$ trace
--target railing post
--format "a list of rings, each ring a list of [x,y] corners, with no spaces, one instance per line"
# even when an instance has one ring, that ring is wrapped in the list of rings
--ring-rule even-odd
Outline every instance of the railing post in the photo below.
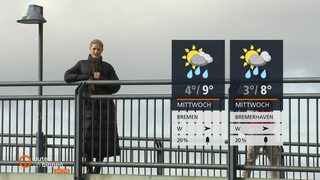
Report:
[[[229,148],[228,155],[228,161],[229,159],[228,166],[228,179],[231,180],[235,180],[237,179],[237,175],[236,175],[238,159],[237,157],[238,151],[238,147],[236,146],[231,146],[230,143],[231,143],[230,138],[230,111],[229,109],[228,122],[229,133],[228,138],[228,150]]]
[[[228,133],[229,131],[228,138],[228,161],[228,179],[231,180],[236,180],[237,178],[237,174],[236,174],[238,162],[237,160],[239,159],[237,158],[238,152],[238,147],[236,146],[231,146],[230,134],[231,130],[230,127],[231,105],[231,99],[233,91],[232,92],[231,86],[228,91],[229,91],[228,102],[229,106],[228,115]]]
[[[155,142],[157,149],[157,163],[164,163],[163,150],[163,145],[162,140],[155,140]],[[163,175],[163,168],[159,167],[157,169],[157,175]]]
[[[283,146],[280,146],[280,151],[281,149],[280,153],[281,151],[280,156],[280,166],[284,167],[284,157],[283,153],[284,151]],[[284,171],[280,171],[280,179],[284,179],[285,177],[285,175]]]
[[[229,145],[229,152],[228,156],[229,162],[228,174],[229,180],[236,180],[237,178],[236,172],[237,170],[237,155],[238,147],[236,146],[230,146],[230,144]],[[230,141],[228,142],[230,143]]]
[[[75,91],[75,155],[74,174],[74,180],[81,180],[82,178],[82,140],[83,112],[83,96],[84,96],[86,92],[85,89],[86,85],[83,83],[81,83],[77,88]]]

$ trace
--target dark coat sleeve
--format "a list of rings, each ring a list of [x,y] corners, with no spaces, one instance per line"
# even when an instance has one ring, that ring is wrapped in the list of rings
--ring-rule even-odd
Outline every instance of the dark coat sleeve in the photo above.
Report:
[[[64,80],[67,82],[73,82],[77,81],[88,80],[90,77],[90,75],[84,74],[81,72],[81,61],[78,62],[71,68],[66,71],[64,75]]]
[[[88,80],[94,80],[93,76],[92,75],[93,69],[95,69],[89,62],[88,60],[80,60],[80,61],[76,63],[73,67],[67,70],[64,75],[64,80],[67,82],[72,82]],[[119,79],[112,65],[106,62],[102,62],[96,69],[101,73],[101,77],[100,80],[119,80]],[[120,85],[116,84],[110,84],[108,85],[96,85],[95,92],[97,94],[113,94],[119,91],[120,87]]]
[[[119,79],[114,69],[111,64],[105,62],[102,64],[101,73],[101,80],[119,80]],[[120,88],[120,85],[116,84],[111,84],[113,85],[100,85],[96,87],[100,89],[101,89],[102,93],[105,92],[109,94],[112,94],[118,92]]]

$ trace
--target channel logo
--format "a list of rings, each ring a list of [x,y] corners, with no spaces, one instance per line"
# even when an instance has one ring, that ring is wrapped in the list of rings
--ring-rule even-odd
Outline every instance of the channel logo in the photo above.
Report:
[[[30,156],[26,155],[21,155],[19,159],[19,166],[25,169],[26,169],[32,166],[45,167],[52,167],[53,169],[53,173],[58,174],[70,174],[70,169],[66,169],[63,164],[63,163],[48,162],[48,160],[46,157],[36,158],[33,161],[32,158]]]

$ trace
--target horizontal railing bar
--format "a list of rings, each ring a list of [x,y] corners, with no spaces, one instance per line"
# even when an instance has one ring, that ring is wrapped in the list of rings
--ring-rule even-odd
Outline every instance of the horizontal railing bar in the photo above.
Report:
[[[153,80],[110,80],[88,81],[82,81],[70,83],[67,83],[63,81],[2,81],[0,82],[0,86],[53,86],[60,86],[79,85],[80,83],[95,84],[111,84],[132,85],[171,85],[172,83],[171,79],[157,79]],[[320,83],[320,77],[286,77],[284,78],[283,79],[283,83]],[[229,78],[225,78],[224,82],[228,84],[230,83],[230,79]]]
[[[74,166],[74,162],[72,161],[45,161],[46,163],[53,164],[61,163],[65,166]],[[17,161],[0,161],[0,165],[4,165],[15,166],[20,166],[19,162]],[[37,161],[32,162],[35,163],[37,163]],[[39,163],[41,163],[40,161]]]
[[[166,141],[168,142],[172,140],[168,137],[166,138],[165,136],[164,138],[160,137],[138,137],[132,136],[134,137],[124,136],[125,137],[119,136],[119,140],[134,140],[139,141],[137,140],[143,141],[147,140],[149,141],[153,141],[157,140]],[[0,134],[0,137],[19,137],[36,137],[36,134],[24,134],[18,133],[20,134],[16,134],[10,133],[12,134],[4,133],[2,134]],[[54,138],[52,137],[59,138],[74,138],[74,135],[63,135],[55,134],[57,135],[49,134],[44,135],[48,138]]]
[[[226,150],[221,150],[223,151],[218,150],[208,151],[202,151],[198,150],[192,151],[180,151],[174,150],[167,148],[162,148],[164,149],[159,148],[155,148],[147,147],[149,148],[143,147],[132,147],[126,146],[124,147],[120,146],[120,150],[121,149],[125,151],[131,150],[129,151],[146,151],[150,152],[159,151],[166,153],[167,152],[177,153],[175,152],[186,153],[194,153],[198,154],[201,153],[206,154],[210,153],[215,154],[228,154],[228,151]],[[308,157],[309,159],[312,158],[319,158],[319,155],[316,153],[282,153],[282,154],[284,158],[289,157]],[[66,148],[74,149],[74,145],[69,145],[71,146],[65,145],[61,145],[63,146],[57,145],[48,145],[47,148],[52,149],[61,149],[59,148],[68,149]],[[35,143],[31,146],[31,144],[27,144],[24,146],[14,146],[17,147],[23,147],[27,146],[29,147],[36,147]],[[7,144],[2,147],[7,148],[12,147],[12,144],[11,146],[7,146],[9,145]],[[246,154],[246,152],[242,151],[238,153],[241,154]],[[259,152],[259,155],[266,155],[265,153]]]
[[[26,137],[30,138],[31,137],[35,138],[36,136],[36,134],[14,134],[2,133],[4,134],[0,134],[0,137],[10,137],[8,136],[13,137]],[[55,135],[51,134],[46,134],[48,135],[44,135],[48,138],[62,138],[60,137],[65,138],[69,138],[73,139],[74,137],[74,135],[58,135],[60,134]]]
[[[246,170],[244,169],[254,170],[265,171],[263,170],[280,171],[288,171],[305,172],[320,172],[320,168],[318,167],[314,167],[296,166],[284,166],[286,167],[280,166],[251,166],[241,165],[237,165],[237,168],[240,170]]]
[[[101,95],[89,94],[84,98],[89,99],[87,98],[96,99],[168,99],[168,100],[172,98],[172,94],[125,94],[105,95]],[[0,100],[74,100],[74,95],[7,95],[5,96],[0,96]],[[284,99],[293,99],[298,98],[315,99],[320,98],[320,93],[284,93],[283,96]],[[225,99],[227,99],[229,94],[225,94]]]
[[[88,93],[88,96],[83,98],[90,99],[88,98],[93,99],[169,99],[167,100],[171,99],[172,95],[170,94],[131,94],[107,95],[89,95]]]
[[[300,98],[313,99],[320,98],[320,93],[284,93],[283,96],[284,99],[289,99]]]
[[[115,162],[83,162],[83,165],[86,166],[91,165],[89,166],[111,167],[130,167],[157,168],[181,168],[204,169],[222,169],[227,170],[228,166],[226,163],[226,165],[222,164],[196,164],[188,163],[190,164],[172,163],[158,163],[154,164],[150,163],[143,163]],[[253,166],[239,165],[236,167],[240,170],[247,170],[245,169],[254,170],[258,170],[262,171],[266,170],[273,171],[282,171],[287,172],[291,171],[300,172],[320,172],[320,168],[319,167],[289,166],[291,167],[275,166]],[[65,166],[73,166],[75,162],[69,161],[46,161],[46,163],[51,164],[62,164]],[[15,161],[0,161],[0,165],[19,166],[19,162]]]
[[[165,99],[169,100],[173,97],[172,96],[171,94],[156,94],[158,95],[150,94],[126,94],[106,95],[93,95],[88,94],[87,97],[83,97],[86,99],[90,99],[88,98],[95,99],[131,99],[129,100],[136,99]],[[72,95],[20,95],[7,95],[5,96],[0,96],[0,100],[74,100],[74,96]],[[287,93],[283,94],[283,99],[303,99],[301,98],[308,99],[316,99],[320,98],[320,93]],[[226,94],[224,99],[228,99],[228,95]]]
[[[123,150],[133,150],[154,151],[171,152],[175,152],[196,153],[205,153],[203,154],[212,153],[216,154],[220,153],[223,154],[227,154],[229,150],[224,149],[220,150],[214,149],[213,150],[207,149],[201,150],[203,149],[182,149],[172,148],[162,147],[164,148],[158,147],[155,148],[151,147],[125,146],[121,146],[119,147]],[[283,157],[295,157],[297,156],[315,158],[320,158],[317,152],[308,153],[286,152],[282,152]],[[2,147],[5,148],[13,147],[12,145],[14,144],[14,147],[35,147],[37,145],[28,143],[22,144],[8,143],[1,143]],[[74,145],[73,144],[69,145],[65,144],[61,146],[60,144],[48,144],[47,147],[50,148],[58,148],[56,149],[63,148],[69,148],[73,149]],[[243,151],[238,151],[240,155],[241,154],[245,154],[247,152]],[[259,151],[259,155],[265,155],[264,153],[260,152]]]
[[[0,81],[0,86],[61,86],[78,85],[82,83],[91,84],[112,84],[131,85],[169,85],[171,84],[171,80],[101,80],[97,81],[90,80],[86,81],[81,81],[69,83],[67,83],[63,81]]]
[[[309,143],[305,142],[283,142],[284,147],[285,145],[290,146],[288,145],[293,146],[307,146],[311,147],[315,146],[315,147],[319,146],[319,143],[315,142],[316,143],[308,142]]]
[[[85,96],[86,99],[92,98],[90,99],[154,99],[159,98],[164,99],[168,99],[168,100],[172,98],[172,95],[170,94],[129,94],[125,94],[107,95],[100,95],[88,94],[86,98]],[[310,99],[316,98],[320,98],[320,93],[284,93],[283,96],[284,99],[305,98]],[[225,96],[226,100],[228,97],[227,93]]]
[[[172,140],[168,137],[163,137],[165,138],[159,137],[138,137],[132,136],[134,137],[124,136],[125,137],[119,136],[119,140],[124,140],[141,141],[145,141],[147,140],[150,141],[150,142],[158,140],[157,141],[169,142]],[[319,143],[315,142],[283,142],[283,146],[304,146],[315,147],[319,146]],[[2,133],[4,134],[0,134],[0,137],[26,137],[30,138],[31,137],[35,138],[36,136],[36,134],[14,134]],[[53,137],[58,139],[62,137],[63,138],[69,138],[73,139],[74,137],[74,135],[58,135],[60,134],[55,135],[51,134],[46,134],[48,135],[44,135],[48,138],[53,138]],[[182,149],[186,149],[184,148],[179,148]]]
[[[283,83],[319,83],[320,81],[320,77],[284,77],[283,79]]]
[[[63,86],[78,85],[81,83],[79,82],[71,83],[67,83],[63,81],[0,81],[0,86]]]
[[[5,96],[0,96],[0,100],[73,100],[74,98],[74,96],[72,95],[7,95]]]
[[[123,162],[125,163],[119,162],[112,162],[108,161],[110,162],[83,162],[83,165],[87,166],[88,165],[92,166],[111,167],[137,167],[156,168],[183,168],[202,169],[222,169],[226,170],[228,167],[228,165],[216,164],[187,164],[175,163],[177,164],[171,163],[129,163]]]

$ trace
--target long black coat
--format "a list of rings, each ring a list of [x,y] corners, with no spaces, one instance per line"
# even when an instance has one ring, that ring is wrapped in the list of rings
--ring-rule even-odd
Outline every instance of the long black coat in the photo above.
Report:
[[[97,158],[101,161],[105,157],[120,155],[120,149],[119,145],[117,127],[115,106],[113,100],[107,99],[109,100],[88,100],[85,102],[84,115],[85,122],[84,123],[84,154],[87,159]],[[88,80],[93,79],[92,71],[99,71],[101,75],[101,80],[119,80],[112,65],[106,62],[101,59],[94,59],[89,56],[88,60],[81,60],[77,62],[74,66],[66,71],[64,75],[65,82],[72,82],[84,80]],[[120,88],[120,85],[95,85],[95,94],[112,94],[118,92]]]

